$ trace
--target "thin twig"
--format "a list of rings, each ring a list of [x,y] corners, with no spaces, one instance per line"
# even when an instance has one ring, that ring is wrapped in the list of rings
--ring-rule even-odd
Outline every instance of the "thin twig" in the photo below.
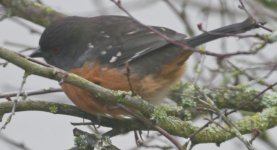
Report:
[[[39,90],[29,91],[25,91],[20,93],[20,96],[30,96],[37,95],[46,94],[58,92],[62,92],[62,89],[60,88],[53,88],[52,87],[48,88]],[[8,93],[0,94],[0,98],[4,98],[17,96],[18,92],[11,92],[13,93]]]
[[[244,75],[250,80],[254,80],[255,81],[261,85],[269,87],[272,85],[268,83],[267,82],[262,80],[261,82],[261,80],[256,78],[252,76],[248,73],[246,71],[242,70],[231,62],[230,61],[226,61],[235,69],[237,70],[235,71],[238,71]]]
[[[182,12],[179,12],[176,7],[172,4],[172,2],[168,0],[164,0],[164,1],[169,7],[184,24],[185,26],[186,32],[187,32],[189,36],[193,36],[194,34],[194,33],[193,29],[190,23],[186,14],[186,13],[185,9],[182,9]],[[184,5],[181,7],[185,7]]]
[[[205,50],[206,51],[201,50],[188,46],[188,45],[170,38],[156,30],[156,29],[150,26],[147,26],[142,23],[138,20],[123,7],[122,8],[121,1],[119,0],[110,0],[119,8],[131,18],[139,24],[142,25],[152,31],[156,34],[160,36],[160,37],[168,42],[180,47],[185,50],[187,50],[193,52],[207,55],[217,57],[222,59],[223,58],[240,55],[246,55],[253,54],[253,52],[246,52],[240,51],[232,53],[227,53],[223,54]],[[251,20],[251,27],[250,25],[247,27],[255,28],[260,27],[260,24],[264,24],[253,19],[255,18],[248,18],[249,20],[247,21]],[[228,32],[226,36],[229,36]],[[241,30],[238,31],[242,32]]]
[[[29,30],[31,32],[29,33],[36,34],[40,35],[41,33],[42,32],[38,30],[33,27],[29,24],[17,18],[11,18],[11,20],[25,28]]]
[[[170,141],[180,150],[182,150],[182,147],[176,139],[172,137],[169,133],[157,125],[154,124],[149,120],[140,115],[139,115],[133,111],[123,105],[119,104],[118,105],[119,107],[131,115],[138,119],[143,123],[148,126],[152,127],[153,128],[163,135],[164,136]]]
[[[2,134],[0,134],[0,139],[7,143],[9,143],[11,145],[23,150],[31,150],[22,143],[19,143],[7,137]]]
[[[249,16],[247,17],[254,18],[252,14],[248,11],[244,4],[243,0],[239,0],[240,3],[239,8],[243,10],[244,10],[244,12]],[[259,27],[264,29],[265,30],[270,31],[268,32],[272,32],[274,31],[266,27],[262,24],[257,24]]]
[[[131,92],[132,92],[132,95],[136,95],[135,90],[134,92],[134,88],[132,84],[131,77],[131,72],[130,67],[128,61],[125,66],[126,68],[126,75],[128,82],[129,87]]]
[[[20,97],[20,93],[22,93],[24,85],[25,85],[27,77],[30,75],[25,71],[25,73],[24,73],[22,81],[18,92],[16,96],[16,98],[17,99],[13,100],[13,104],[12,108],[11,113],[6,120],[3,125],[0,129],[0,133],[3,129],[5,129],[7,125],[11,122],[13,114],[14,115],[15,115],[17,103],[18,102]]]
[[[265,89],[258,94],[249,101],[245,102],[245,101],[240,102],[240,103],[237,108],[228,112],[227,111],[227,115],[228,115],[239,110],[239,109],[245,105],[249,104],[249,103],[254,101],[256,99],[260,97],[269,90],[272,89],[273,89],[273,87],[277,85],[277,81],[276,83],[270,85]]]
[[[200,100],[201,103],[202,101],[202,103],[216,111],[216,112],[220,117],[229,127],[231,132],[233,132],[241,142],[243,142],[246,147],[250,150],[254,150],[254,148],[252,144],[246,139],[245,139],[236,126],[225,114],[221,112],[221,111],[213,102],[208,96],[203,93],[203,97],[204,96],[206,101]]]

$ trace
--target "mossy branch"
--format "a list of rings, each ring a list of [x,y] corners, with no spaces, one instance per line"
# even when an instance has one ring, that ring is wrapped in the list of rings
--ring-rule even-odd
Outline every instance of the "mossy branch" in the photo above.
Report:
[[[23,18],[32,22],[38,24],[42,26],[46,26],[50,24],[50,23],[60,19],[63,17],[65,17],[65,15],[52,9],[52,8],[39,3],[34,1],[26,0],[0,0],[0,4],[4,6],[6,9],[6,14],[9,16],[17,16]]]
[[[57,114],[61,114],[79,117],[89,119],[96,124],[99,124],[104,126],[118,128],[123,127],[127,127],[130,129],[122,129],[128,131],[132,129],[149,130],[149,128],[142,126],[142,124],[138,123],[133,120],[120,120],[109,118],[96,116],[88,114],[71,105],[54,103],[52,102],[30,101],[20,101],[17,105],[17,111],[43,111],[52,113]],[[246,118],[235,122],[240,132],[243,134],[252,132],[252,130],[259,130],[264,131],[268,129],[277,125],[277,107],[273,107],[264,110],[263,112],[255,114],[251,117]],[[199,143],[220,143],[232,138],[236,136],[228,132],[228,128],[223,129],[215,125],[211,125],[195,136],[192,140],[194,144]],[[174,117],[166,117],[162,118],[156,118],[159,125],[167,130],[171,134],[183,137],[187,137],[191,134],[199,129],[199,128],[192,125],[188,127],[189,122],[185,122],[178,119]],[[0,117],[5,113],[9,113],[12,107],[12,102],[2,102],[0,105]],[[55,111],[51,108],[56,107]]]
[[[0,57],[18,66],[23,69],[28,73],[71,84],[86,90],[99,97],[99,99],[108,104],[112,104],[119,103],[142,113],[145,117],[150,118],[158,125],[173,135],[184,137],[188,137],[200,129],[196,126],[195,126],[190,122],[181,120],[175,116],[168,116],[168,114],[175,115],[179,113],[174,108],[161,106],[154,106],[150,104],[138,97],[133,97],[125,92],[112,91],[96,85],[76,75],[54,68],[42,66],[32,62],[16,53],[0,47]],[[219,108],[236,108],[240,107],[241,110],[254,111],[252,112],[261,111],[262,112],[235,122],[235,125],[242,134],[251,133],[253,129],[257,129],[263,131],[273,127],[277,125],[277,108],[276,104],[277,98],[273,95],[264,95],[256,98],[251,104],[255,105],[241,105],[241,102],[247,100],[251,100],[257,95],[258,91],[251,90],[251,92],[247,92],[248,88],[242,88],[235,91],[226,89],[226,90],[211,91],[204,93],[213,99]],[[85,113],[73,106],[46,102],[23,101],[18,103],[17,111],[30,111],[34,110],[43,111],[61,114],[65,114],[89,119],[98,124],[115,128],[119,126],[131,127],[127,130],[136,129],[149,130],[145,127],[133,120],[120,120],[109,118],[101,117],[100,122],[97,116],[92,115]],[[16,1],[10,0],[0,0],[0,4],[5,7],[8,15],[13,16],[17,16],[38,24],[43,26],[47,26],[52,22],[66,16],[65,15],[56,11],[51,8],[36,2],[28,0],[20,0]],[[234,133],[228,131],[231,129],[224,125],[224,129],[214,124],[212,124],[193,137],[192,141],[194,144],[199,143],[220,143],[235,137]],[[183,92],[179,95],[179,101],[182,104],[187,104],[196,100],[189,96],[197,94],[192,88],[192,91]],[[12,104],[8,102],[0,103],[0,115],[9,112]],[[187,91],[183,89],[180,91]]]
[[[199,127],[193,125],[191,122],[185,121],[173,116],[161,115],[162,106],[154,106],[145,101],[138,97],[131,97],[128,93],[124,92],[120,92],[109,90],[94,84],[89,81],[78,76],[55,68],[47,67],[40,65],[30,61],[26,58],[4,48],[0,48],[0,57],[18,66],[23,69],[30,74],[33,74],[59,81],[62,80],[67,83],[77,86],[99,96],[99,99],[108,104],[112,104],[117,103],[122,104],[130,108],[137,110],[142,113],[145,117],[150,118],[161,127],[166,130],[173,135],[184,137],[188,137],[199,129]],[[254,129],[259,129],[263,131],[277,125],[277,106],[265,109],[262,113],[258,113],[251,117],[243,119],[235,123],[241,133],[250,133]],[[228,132],[228,126],[224,129],[215,125],[211,125],[203,130],[195,136],[192,140],[195,143],[206,143],[210,142],[215,143],[220,143],[229,139],[230,139],[236,136]],[[45,108],[49,109],[49,106],[45,106]],[[3,107],[4,102],[0,104]]]
[[[124,105],[141,111],[145,116],[149,116],[150,113],[154,111],[154,106],[145,101],[142,101],[140,97],[132,97],[129,93],[121,91],[114,91],[106,89],[91,82],[81,77],[71,73],[69,73],[57,68],[47,67],[38,64],[30,61],[26,58],[12,51],[0,47],[0,57],[25,70],[28,74],[32,74],[44,77],[58,81],[63,81],[64,83],[68,83],[78,87],[86,90],[94,95],[98,95],[97,96],[101,101],[106,102],[110,104],[119,103]]]
[[[40,101],[33,101],[27,100],[23,101],[19,101],[17,104],[16,112],[27,111],[40,111],[47,112],[55,114],[66,115],[82,118],[90,120],[92,123],[103,126],[107,127],[116,128],[122,128],[126,126],[127,125],[134,129],[138,128],[143,125],[139,124],[141,123],[136,123],[135,121],[130,119],[128,120],[121,120],[108,117],[89,114],[81,110],[76,107],[71,105],[52,102]],[[3,115],[10,112],[13,104],[12,102],[1,102],[0,105],[0,122],[3,116]]]
[[[271,93],[269,94],[265,93],[260,95],[261,92],[253,89],[249,86],[239,85],[237,86],[211,89],[200,89],[202,92],[204,94],[214,101],[217,106],[222,109],[234,109],[252,112],[257,112],[261,111],[266,108],[277,106],[277,93]],[[189,83],[180,83],[174,88],[169,96],[174,101],[180,106],[184,107],[184,108],[188,107],[188,109],[194,109],[197,107],[202,107],[202,104],[197,102],[200,99],[204,99],[203,97],[196,88],[201,88]]]

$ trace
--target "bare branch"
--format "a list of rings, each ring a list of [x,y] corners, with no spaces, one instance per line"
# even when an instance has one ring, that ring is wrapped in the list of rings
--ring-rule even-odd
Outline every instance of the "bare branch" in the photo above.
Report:
[[[46,94],[58,92],[62,92],[62,89],[60,88],[53,88],[49,87],[51,88],[47,88],[39,90],[29,91],[25,91],[20,93],[20,96],[28,96],[37,95]],[[3,98],[12,97],[16,96],[18,92],[11,92],[13,93],[8,93],[0,94],[0,99]]]
[[[33,22],[40,25],[45,26],[49,25],[50,23],[65,17],[65,15],[54,10],[53,9],[42,4],[34,1],[26,0],[19,0],[15,1],[7,0],[0,0],[0,4],[7,8],[11,14],[11,16],[16,16],[21,17],[25,19]]]

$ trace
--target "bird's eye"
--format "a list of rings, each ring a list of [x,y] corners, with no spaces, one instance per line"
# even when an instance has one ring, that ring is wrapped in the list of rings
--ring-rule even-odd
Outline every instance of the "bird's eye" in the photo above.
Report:
[[[59,48],[55,48],[51,49],[52,52],[56,54],[57,54],[61,51],[60,50]]]

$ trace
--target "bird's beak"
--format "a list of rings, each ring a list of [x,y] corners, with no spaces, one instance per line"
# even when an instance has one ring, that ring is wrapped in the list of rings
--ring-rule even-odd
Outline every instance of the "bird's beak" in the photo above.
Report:
[[[30,54],[30,57],[42,57],[42,52],[40,48],[37,49],[36,48],[34,52]]]

